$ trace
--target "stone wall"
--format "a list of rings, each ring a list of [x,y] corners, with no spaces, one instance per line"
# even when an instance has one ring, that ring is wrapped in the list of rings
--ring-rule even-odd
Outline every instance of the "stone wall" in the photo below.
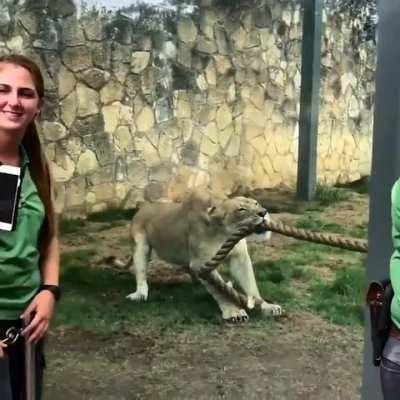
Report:
[[[301,44],[301,10],[297,1],[249,0],[239,6],[212,6],[212,0],[204,0],[193,15],[181,15],[176,21],[159,19],[157,25],[110,13],[88,12],[77,18],[73,4],[68,0],[3,0],[0,4],[0,53],[21,52],[35,58],[46,77],[47,95],[41,121],[41,134],[56,183],[57,211],[73,215],[102,210],[110,206],[134,207],[138,201],[168,197],[177,198],[189,187],[207,184],[214,190],[228,193],[239,189],[268,188],[283,184],[295,187],[297,161]],[[323,42],[321,104],[318,152],[318,180],[329,184],[353,180],[369,173],[372,135],[373,76],[375,63],[375,47],[367,42],[354,45],[349,17],[337,13],[325,17],[325,32]]]

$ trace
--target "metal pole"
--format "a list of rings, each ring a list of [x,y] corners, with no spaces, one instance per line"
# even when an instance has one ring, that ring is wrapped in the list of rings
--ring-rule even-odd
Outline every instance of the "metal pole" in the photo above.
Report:
[[[299,133],[298,162],[297,189],[297,198],[304,200],[310,200],[315,196],[316,186],[317,135],[318,129],[319,98],[320,80],[321,37],[322,31],[322,6],[323,0],[304,0],[303,36],[302,41],[301,91],[300,98]]]
[[[36,372],[35,367],[36,363],[35,356],[35,344],[29,343],[25,340],[25,374],[26,386],[25,384],[26,390],[26,400],[36,400]]]
[[[391,0],[379,0],[378,5],[378,33],[376,87],[371,179],[370,186],[369,241],[369,248],[367,264],[367,280],[380,279],[388,276],[389,270],[389,259],[392,252],[390,207],[391,203],[390,196],[391,187],[396,179],[400,174],[400,79],[399,67],[400,59],[400,2]],[[382,398],[379,375],[379,369],[373,366],[369,324],[369,315],[365,311],[364,356],[362,400],[378,400]]]
[[[36,398],[36,348],[35,350],[36,345],[34,343],[30,343],[23,337],[24,343],[25,372],[25,400],[35,400]],[[33,314],[29,314],[23,318],[22,323],[23,330],[25,329],[33,319]]]

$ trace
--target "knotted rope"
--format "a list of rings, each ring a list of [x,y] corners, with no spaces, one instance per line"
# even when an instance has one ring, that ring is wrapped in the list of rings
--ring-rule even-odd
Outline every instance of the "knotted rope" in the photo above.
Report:
[[[368,253],[368,244],[366,240],[343,237],[338,235],[316,232],[295,228],[278,222],[268,221],[264,220],[264,223],[256,225],[251,224],[239,227],[238,231],[226,240],[211,260],[204,264],[198,273],[199,277],[207,281],[219,289],[239,305],[239,306],[251,309],[256,305],[261,304],[262,300],[250,298],[238,292],[229,284],[228,284],[218,275],[211,273],[226,257],[236,244],[243,238],[252,233],[261,233],[269,230],[281,234],[299,239],[332,246],[354,251]]]

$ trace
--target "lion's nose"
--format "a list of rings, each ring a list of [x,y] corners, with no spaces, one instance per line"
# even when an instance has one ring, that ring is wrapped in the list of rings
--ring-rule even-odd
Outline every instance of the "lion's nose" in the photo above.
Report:
[[[267,211],[266,209],[261,209],[263,210],[258,213],[258,214],[260,217],[264,217],[266,215]]]

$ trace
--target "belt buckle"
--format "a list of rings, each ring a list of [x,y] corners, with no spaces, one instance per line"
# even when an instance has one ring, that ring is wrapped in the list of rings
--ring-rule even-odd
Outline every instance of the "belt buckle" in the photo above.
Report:
[[[5,334],[6,338],[2,342],[6,344],[9,345],[15,344],[16,342],[19,338],[21,334],[21,330],[14,327],[9,327],[11,328],[8,328]]]

